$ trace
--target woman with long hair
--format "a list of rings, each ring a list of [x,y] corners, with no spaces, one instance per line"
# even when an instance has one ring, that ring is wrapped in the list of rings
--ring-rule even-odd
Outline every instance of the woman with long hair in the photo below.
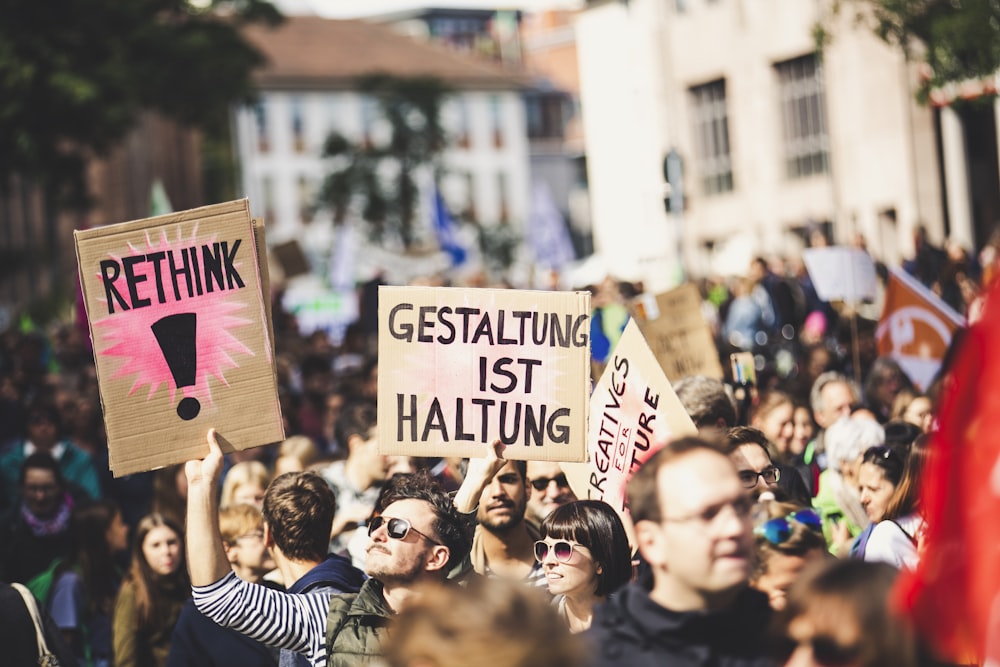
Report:
[[[164,667],[169,653],[172,632],[184,603],[190,594],[190,586],[184,561],[183,534],[176,522],[160,514],[152,514],[143,518],[138,524],[133,545],[131,565],[119,592],[114,609],[112,632],[114,660],[115,667]]]
[[[603,501],[580,500],[558,507],[546,517],[541,526],[542,538],[534,544],[535,557],[542,565],[550,593],[554,595],[558,611],[572,633],[581,632],[590,627],[594,607],[616,590],[630,581],[632,574],[631,553],[626,532],[621,520],[612,507]]]
[[[53,586],[48,602],[48,610],[83,667],[109,667],[112,658],[111,618],[115,600],[123,575],[117,564],[116,555],[128,549],[128,528],[117,505],[111,500],[102,500],[74,511],[71,530],[74,535],[75,548],[71,555],[56,568]]]
[[[898,568],[914,569],[919,561],[919,549],[925,530],[925,522],[920,512],[919,493],[926,456],[926,444],[929,440],[928,434],[921,434],[915,441],[904,461],[897,482],[885,503],[880,519],[871,532],[864,550],[863,560],[886,562]]]

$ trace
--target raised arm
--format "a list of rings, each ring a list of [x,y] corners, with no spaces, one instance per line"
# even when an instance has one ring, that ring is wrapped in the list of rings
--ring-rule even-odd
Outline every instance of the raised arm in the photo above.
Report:
[[[223,455],[216,439],[215,429],[209,429],[207,437],[210,452],[204,459],[187,461],[185,469],[188,485],[186,538],[188,564],[191,582],[194,586],[204,586],[218,581],[232,570],[225,554],[219,529],[218,512],[218,485],[223,463]]]
[[[455,506],[459,512],[467,514],[476,511],[482,492],[491,481],[496,474],[508,461],[502,457],[505,446],[498,438],[488,447],[484,458],[470,458],[467,473],[453,500]]]

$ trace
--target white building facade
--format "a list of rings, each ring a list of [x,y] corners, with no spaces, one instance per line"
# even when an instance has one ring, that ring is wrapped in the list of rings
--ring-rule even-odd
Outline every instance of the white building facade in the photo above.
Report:
[[[583,110],[596,247],[612,271],[623,277],[639,277],[654,291],[672,286],[681,275],[746,274],[749,255],[795,256],[813,231],[822,230],[833,243],[848,243],[861,234],[873,254],[892,264],[911,254],[913,229],[926,225],[932,240],[971,238],[971,221],[949,194],[948,216],[943,194],[942,164],[948,160],[948,145],[939,151],[935,111],[915,101],[917,68],[846,15],[835,20],[832,42],[817,57],[814,30],[829,6],[825,0],[636,0],[591,3],[577,23]],[[674,149],[683,164],[684,209],[667,212],[663,158]]]
[[[334,131],[353,143],[388,141],[390,134],[388,122],[381,117],[377,100],[357,90],[357,78],[367,73],[387,72],[374,63],[372,71],[366,73],[363,54],[355,57],[361,69],[345,73],[333,67],[328,75],[310,61],[308,71],[295,71],[296,64],[283,65],[281,40],[271,40],[270,65],[259,79],[256,104],[237,108],[234,117],[234,141],[242,191],[250,200],[252,215],[265,218],[269,244],[298,240],[308,258],[321,261],[331,256],[338,231],[334,228],[331,211],[316,207],[317,195],[332,165],[323,155],[324,141]],[[507,222],[522,234],[530,210],[529,155],[524,107],[517,81],[476,63],[467,66],[473,75],[464,77],[462,57],[442,52],[380,27],[357,21],[333,21],[311,17],[292,17],[285,23],[321,44],[318,48],[337,51],[335,35],[362,32],[367,40],[387,40],[400,67],[391,75],[437,77],[450,88],[440,116],[450,141],[440,156],[442,194],[455,220],[473,221],[487,227]],[[425,204],[418,216],[418,253],[430,253],[436,243],[429,215],[434,175],[429,168],[417,176]],[[407,66],[422,59],[420,70],[415,72]],[[328,28],[335,31],[328,40],[322,38]],[[377,52],[381,44],[373,43],[370,48]],[[406,53],[416,53],[406,63]],[[361,225],[355,212],[353,224]]]

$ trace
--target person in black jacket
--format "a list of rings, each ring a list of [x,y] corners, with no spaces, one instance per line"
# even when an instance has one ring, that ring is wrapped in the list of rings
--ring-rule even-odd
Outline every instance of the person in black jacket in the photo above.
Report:
[[[21,594],[12,586],[0,580],[0,643],[3,647],[3,664],[12,665],[39,665],[39,654],[35,628],[31,615]],[[40,607],[39,611],[43,627],[43,634],[49,650],[56,657],[61,667],[77,667],[77,662],[72,651],[65,643],[58,628],[44,609]]]
[[[594,646],[594,667],[615,665],[673,667],[712,665],[719,667],[761,667],[772,664],[767,656],[766,631],[771,615],[766,596],[748,586],[753,546],[751,514],[753,503],[728,456],[716,444],[697,438],[683,438],[667,444],[636,473],[628,487],[629,508],[634,522],[637,545],[649,568],[635,583],[626,586],[595,611],[594,621],[587,635]]]

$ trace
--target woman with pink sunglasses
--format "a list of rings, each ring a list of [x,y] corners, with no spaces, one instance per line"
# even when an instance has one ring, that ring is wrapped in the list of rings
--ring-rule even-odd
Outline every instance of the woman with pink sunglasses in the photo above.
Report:
[[[560,614],[574,634],[590,628],[594,607],[632,578],[631,551],[623,524],[614,509],[602,501],[580,500],[558,507],[543,522],[541,528],[542,539],[534,544],[535,557],[542,564],[550,593],[555,596],[554,601]]]

